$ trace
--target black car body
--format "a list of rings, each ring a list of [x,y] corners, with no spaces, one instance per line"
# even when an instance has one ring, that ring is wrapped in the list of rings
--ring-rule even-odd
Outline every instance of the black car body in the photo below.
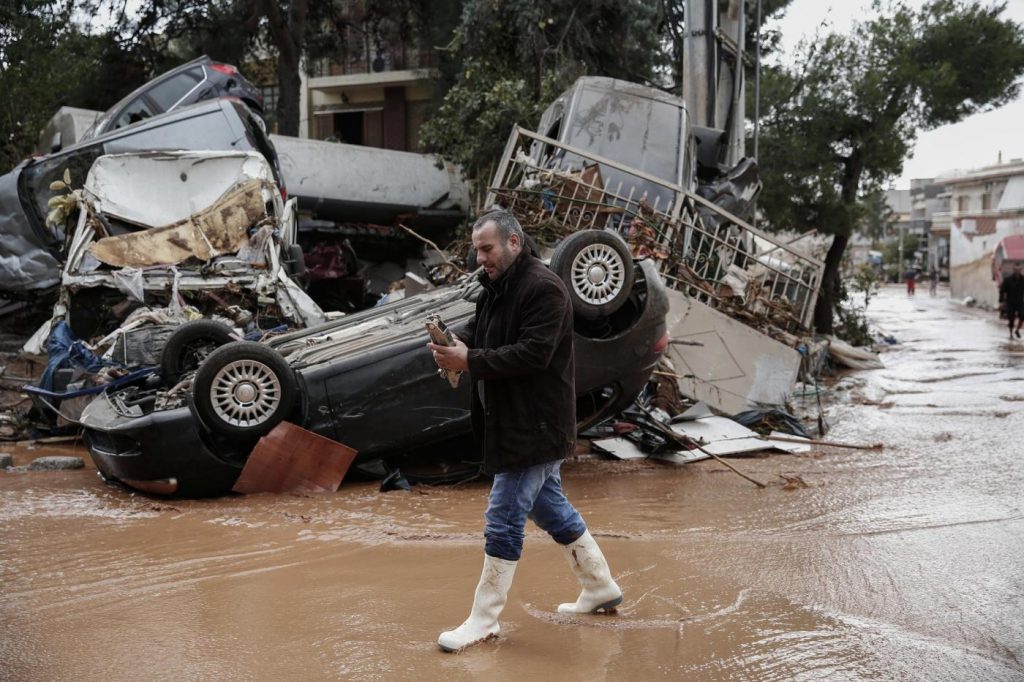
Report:
[[[101,115],[92,127],[83,134],[82,140],[100,136],[111,131],[130,126],[158,115],[204,100],[222,97],[233,97],[240,100],[261,116],[263,111],[263,99],[258,89],[242,76],[234,66],[215,61],[205,55],[171,70],[144,84],[118,102]]]
[[[276,153],[255,114],[239,100],[222,98],[202,102],[151,118],[140,124],[116,130],[46,156],[26,160],[0,178],[0,296],[10,298],[54,290],[60,279],[60,268],[64,259],[65,233],[47,226],[48,202],[55,193],[49,186],[70,171],[72,187],[80,187],[94,161],[101,155],[152,150],[199,150],[254,151],[261,153],[269,161],[279,186],[284,190]]]
[[[438,314],[453,329],[472,316],[480,283],[468,278],[456,285],[420,294],[317,327],[280,336],[264,344],[285,359],[297,383],[298,397],[286,420],[358,450],[357,461],[397,455],[470,432],[470,383],[466,376],[454,390],[439,374],[426,347],[425,318]],[[199,408],[197,396],[186,392],[175,395],[163,388],[140,385],[106,392],[86,407],[81,418],[90,454],[103,476],[150,493],[198,496],[223,494],[232,488],[256,440],[223,434]],[[667,345],[666,320],[668,301],[664,286],[649,261],[638,262],[627,299],[613,314],[591,321],[577,315],[575,342],[579,426],[583,427],[612,415],[628,405],[645,384]],[[218,351],[231,351],[231,343]]]

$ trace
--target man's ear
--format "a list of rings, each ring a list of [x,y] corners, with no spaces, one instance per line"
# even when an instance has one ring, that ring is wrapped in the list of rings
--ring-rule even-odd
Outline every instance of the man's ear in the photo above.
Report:
[[[513,233],[510,234],[508,239],[510,246],[522,248],[522,240],[518,234]]]

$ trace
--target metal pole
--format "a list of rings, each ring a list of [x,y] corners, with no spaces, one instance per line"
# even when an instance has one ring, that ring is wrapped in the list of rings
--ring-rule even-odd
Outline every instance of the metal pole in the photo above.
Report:
[[[761,0],[757,0],[756,21],[756,41],[755,64],[755,93],[753,147],[753,158],[759,162],[759,140],[760,96],[761,52],[760,45],[761,35],[760,31],[761,27],[761,14],[762,4]],[[755,196],[752,208],[751,222],[756,228],[757,224],[757,198]]]
[[[755,65],[755,95],[753,149],[753,158],[758,159],[759,141],[760,88],[761,58],[760,42],[761,14],[762,4],[761,0],[757,0],[756,21],[756,42]]]
[[[745,103],[743,96],[744,66],[743,62],[745,51],[745,0],[739,0],[738,5],[737,37],[736,42],[737,47],[733,85],[732,120],[732,132],[731,136],[737,146],[736,157],[734,162],[745,156]]]
[[[903,244],[903,224],[902,221],[898,223],[898,261],[899,275],[901,278],[904,271],[903,258],[903,253],[904,249]]]

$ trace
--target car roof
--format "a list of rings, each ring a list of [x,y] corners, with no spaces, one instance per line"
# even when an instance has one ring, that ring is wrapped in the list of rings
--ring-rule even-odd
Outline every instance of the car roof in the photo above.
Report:
[[[234,98],[225,97],[205,100],[150,117],[136,124],[109,131],[99,136],[87,139],[60,151],[57,155],[99,144],[103,144],[107,141],[133,135],[160,126],[177,119],[184,119],[207,113],[226,105],[230,106],[240,101]],[[40,158],[51,158],[52,155]]]
[[[190,61],[177,66],[147,81],[104,111],[94,122],[93,129],[101,122],[107,123],[111,113],[119,110],[143,93],[151,89],[156,85],[178,74],[195,66],[209,64],[214,61],[207,55],[203,55]]]

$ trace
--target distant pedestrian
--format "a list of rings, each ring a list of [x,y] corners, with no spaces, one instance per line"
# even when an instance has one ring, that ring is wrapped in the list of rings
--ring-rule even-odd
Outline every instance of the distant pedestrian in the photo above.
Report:
[[[907,294],[909,297],[913,297],[915,293],[916,271],[912,268],[908,268],[904,275],[907,289]]]
[[[1000,286],[999,299],[1008,321],[1010,339],[1021,337],[1020,329],[1024,320],[1024,276],[1021,272],[1021,265],[1014,265],[1012,274],[1004,279]],[[1015,331],[1014,326],[1015,317],[1017,322]]]
[[[932,269],[930,272],[930,281],[929,290],[930,296],[936,296],[939,279],[939,275],[937,269]]]

